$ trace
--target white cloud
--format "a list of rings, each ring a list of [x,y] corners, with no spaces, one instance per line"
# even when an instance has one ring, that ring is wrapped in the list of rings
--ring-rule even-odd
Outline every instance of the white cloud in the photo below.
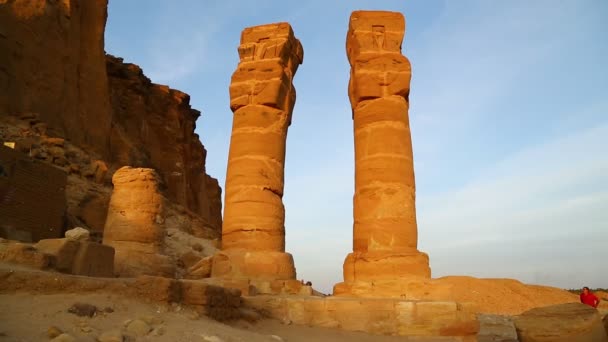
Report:
[[[580,282],[600,286],[608,281],[608,275],[593,270],[599,270],[608,256],[608,250],[603,246],[608,240],[608,159],[603,157],[608,147],[608,122],[522,151],[504,160],[485,172],[482,178],[454,191],[430,197],[420,196],[418,203],[418,217],[421,249],[430,253],[435,275],[460,274],[512,277],[531,282],[548,282],[552,285],[566,287],[580,287]],[[581,276],[573,278],[567,275],[578,272]],[[579,269],[581,264],[585,264],[586,269]]]

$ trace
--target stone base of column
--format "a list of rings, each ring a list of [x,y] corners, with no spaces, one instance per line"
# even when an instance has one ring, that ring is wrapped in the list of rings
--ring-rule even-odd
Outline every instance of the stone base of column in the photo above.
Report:
[[[341,296],[365,298],[397,298],[407,300],[438,300],[436,301],[451,300],[454,298],[452,285],[442,283],[436,280],[417,277],[413,277],[409,279],[387,280],[370,282],[368,281],[360,281],[344,282],[334,285],[333,292],[334,296]]]
[[[350,253],[344,261],[344,282],[336,284],[334,288],[334,295],[339,296],[372,297],[388,297],[408,299],[433,300],[451,298],[451,288],[435,283],[430,279],[431,273],[429,265],[429,259],[427,254],[416,250],[398,253],[387,251],[359,252]]]
[[[225,278],[235,280],[243,279],[261,281],[286,280],[296,279],[296,273],[293,258],[291,254],[282,252],[262,251],[251,251],[239,249],[232,249],[219,252],[213,258],[211,277],[216,278]]]
[[[299,325],[314,326],[352,331],[361,331],[373,334],[405,336],[412,336],[407,341],[435,341],[471,342],[478,341],[477,336],[480,329],[480,324],[476,316],[476,307],[467,303],[459,303],[451,301],[414,301],[390,298],[374,298],[299,296],[265,296],[244,296],[243,301],[243,306],[266,312],[268,316],[284,322],[289,321]]]
[[[394,280],[402,278],[407,279],[413,277],[430,278],[431,274],[428,254],[416,250],[405,252],[378,251],[366,252],[358,252],[350,253],[346,258],[344,264],[344,278],[345,282],[360,281],[367,281],[372,282],[386,280]]]

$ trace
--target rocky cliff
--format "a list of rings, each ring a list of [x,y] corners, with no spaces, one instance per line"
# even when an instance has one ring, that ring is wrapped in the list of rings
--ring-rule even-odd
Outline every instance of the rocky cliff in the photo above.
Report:
[[[107,206],[113,172],[124,165],[153,168],[161,175],[167,198],[198,216],[211,228],[219,232],[221,225],[221,191],[216,180],[207,175],[205,169],[206,152],[194,130],[200,112],[191,108],[188,95],[161,85],[153,84],[136,65],[123,63],[121,59],[104,53],[104,33],[107,14],[107,0],[0,0],[0,118],[2,141],[17,141],[19,149],[39,159],[53,163],[74,175],[87,180],[86,184],[71,176],[68,182],[68,221],[72,223],[83,223],[98,231],[102,228]],[[61,151],[55,146],[47,151],[41,142],[49,137],[63,138],[71,151]]]

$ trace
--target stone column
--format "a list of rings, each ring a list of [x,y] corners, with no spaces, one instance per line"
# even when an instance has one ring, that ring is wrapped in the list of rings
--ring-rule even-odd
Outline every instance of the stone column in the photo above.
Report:
[[[346,47],[351,68],[349,95],[353,112],[355,145],[355,184],[354,207],[353,252],[348,255],[344,264],[344,283],[393,281],[415,277],[430,278],[428,255],[417,250],[417,229],[415,207],[415,188],[412,146],[408,116],[411,67],[409,60],[400,52],[405,30],[405,19],[401,13],[377,11],[356,11],[351,14]],[[343,282],[334,288],[335,293],[344,288]]]
[[[141,275],[149,275],[171,277],[175,276],[175,264],[171,258],[165,255],[163,250],[165,231],[164,225],[166,205],[166,200],[161,191],[161,178],[155,170],[146,168],[133,168],[126,166],[116,171],[112,178],[114,187],[110,201],[104,231],[103,243],[115,248],[114,269],[116,274],[123,277],[133,277]]]
[[[285,252],[285,230],[284,226],[285,212],[282,200],[284,185],[284,170],[286,139],[296,96],[292,81],[297,69],[303,58],[303,49],[288,23],[278,23],[247,28],[242,32],[239,50],[240,62],[232,77],[230,88],[230,107],[234,114],[225,190],[225,208],[222,232],[222,251],[214,257],[212,277],[220,277],[268,280],[295,279],[295,269],[292,256]]]

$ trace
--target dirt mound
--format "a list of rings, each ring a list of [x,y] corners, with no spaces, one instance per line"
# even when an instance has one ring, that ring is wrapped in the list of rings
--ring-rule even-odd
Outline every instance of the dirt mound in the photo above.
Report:
[[[484,279],[462,276],[449,276],[437,279],[441,282],[449,284],[453,286],[453,299],[458,302],[470,302],[475,303],[479,312],[486,313],[508,315],[516,315],[533,308],[545,306],[579,301],[579,297],[565,290],[548,286],[528,285],[516,280],[510,279]]]

